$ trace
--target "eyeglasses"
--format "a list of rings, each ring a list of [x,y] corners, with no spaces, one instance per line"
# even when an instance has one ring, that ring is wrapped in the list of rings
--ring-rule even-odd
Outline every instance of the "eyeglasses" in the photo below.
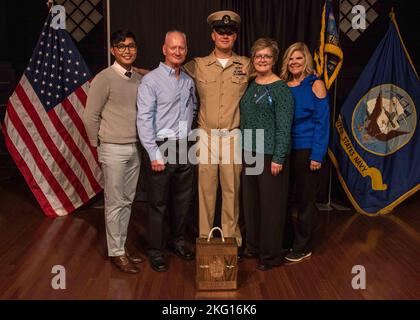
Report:
[[[270,60],[274,57],[271,55],[257,55],[253,57],[255,58],[253,59],[258,60]]]
[[[121,44],[115,45],[112,47],[117,48],[118,52],[122,53],[124,52],[126,48],[130,51],[134,51],[137,50],[137,47],[135,43],[131,43],[127,45]]]

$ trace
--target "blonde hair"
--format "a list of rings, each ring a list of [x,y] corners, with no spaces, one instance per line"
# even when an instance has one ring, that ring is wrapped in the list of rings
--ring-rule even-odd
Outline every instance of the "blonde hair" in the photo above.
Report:
[[[314,73],[313,63],[313,59],[311,54],[306,44],[302,42],[296,42],[287,48],[283,56],[281,68],[280,75],[279,75],[282,80],[287,82],[292,80],[292,76],[288,69],[288,64],[291,56],[294,52],[299,51],[303,54],[305,61],[305,66],[303,72],[305,77],[310,74]]]

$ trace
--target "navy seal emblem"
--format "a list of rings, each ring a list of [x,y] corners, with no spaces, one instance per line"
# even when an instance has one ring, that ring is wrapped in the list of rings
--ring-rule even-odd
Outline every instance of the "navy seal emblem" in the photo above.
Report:
[[[384,84],[373,88],[364,95],[355,108],[352,119],[352,127],[353,135],[360,146],[366,150],[376,155],[385,156],[396,152],[410,141],[416,129],[417,117],[414,103],[409,94],[399,87],[393,84]]]

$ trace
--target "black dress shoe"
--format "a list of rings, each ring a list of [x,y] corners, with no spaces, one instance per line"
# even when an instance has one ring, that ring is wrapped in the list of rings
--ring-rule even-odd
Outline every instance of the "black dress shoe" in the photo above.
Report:
[[[169,247],[171,251],[173,251],[176,255],[185,260],[193,260],[195,256],[194,253],[187,248],[186,245],[175,245]]]
[[[168,270],[166,262],[164,257],[162,256],[155,256],[149,258],[152,269],[158,272],[164,272]]]

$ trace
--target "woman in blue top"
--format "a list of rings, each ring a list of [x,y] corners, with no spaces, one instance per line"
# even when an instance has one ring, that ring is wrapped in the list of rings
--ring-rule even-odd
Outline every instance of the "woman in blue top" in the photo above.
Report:
[[[287,222],[290,237],[285,239],[292,249],[285,258],[290,261],[300,261],[311,256],[312,252],[312,237],[316,214],[315,199],[320,168],[327,149],[329,137],[329,105],[327,92],[323,81],[314,75],[313,60],[307,46],[300,41],[291,45],[286,51],[283,57],[280,78],[286,82],[292,93],[295,104],[294,118],[292,130],[291,176],[296,188],[297,218],[296,227],[294,231],[290,213],[289,211]]]

